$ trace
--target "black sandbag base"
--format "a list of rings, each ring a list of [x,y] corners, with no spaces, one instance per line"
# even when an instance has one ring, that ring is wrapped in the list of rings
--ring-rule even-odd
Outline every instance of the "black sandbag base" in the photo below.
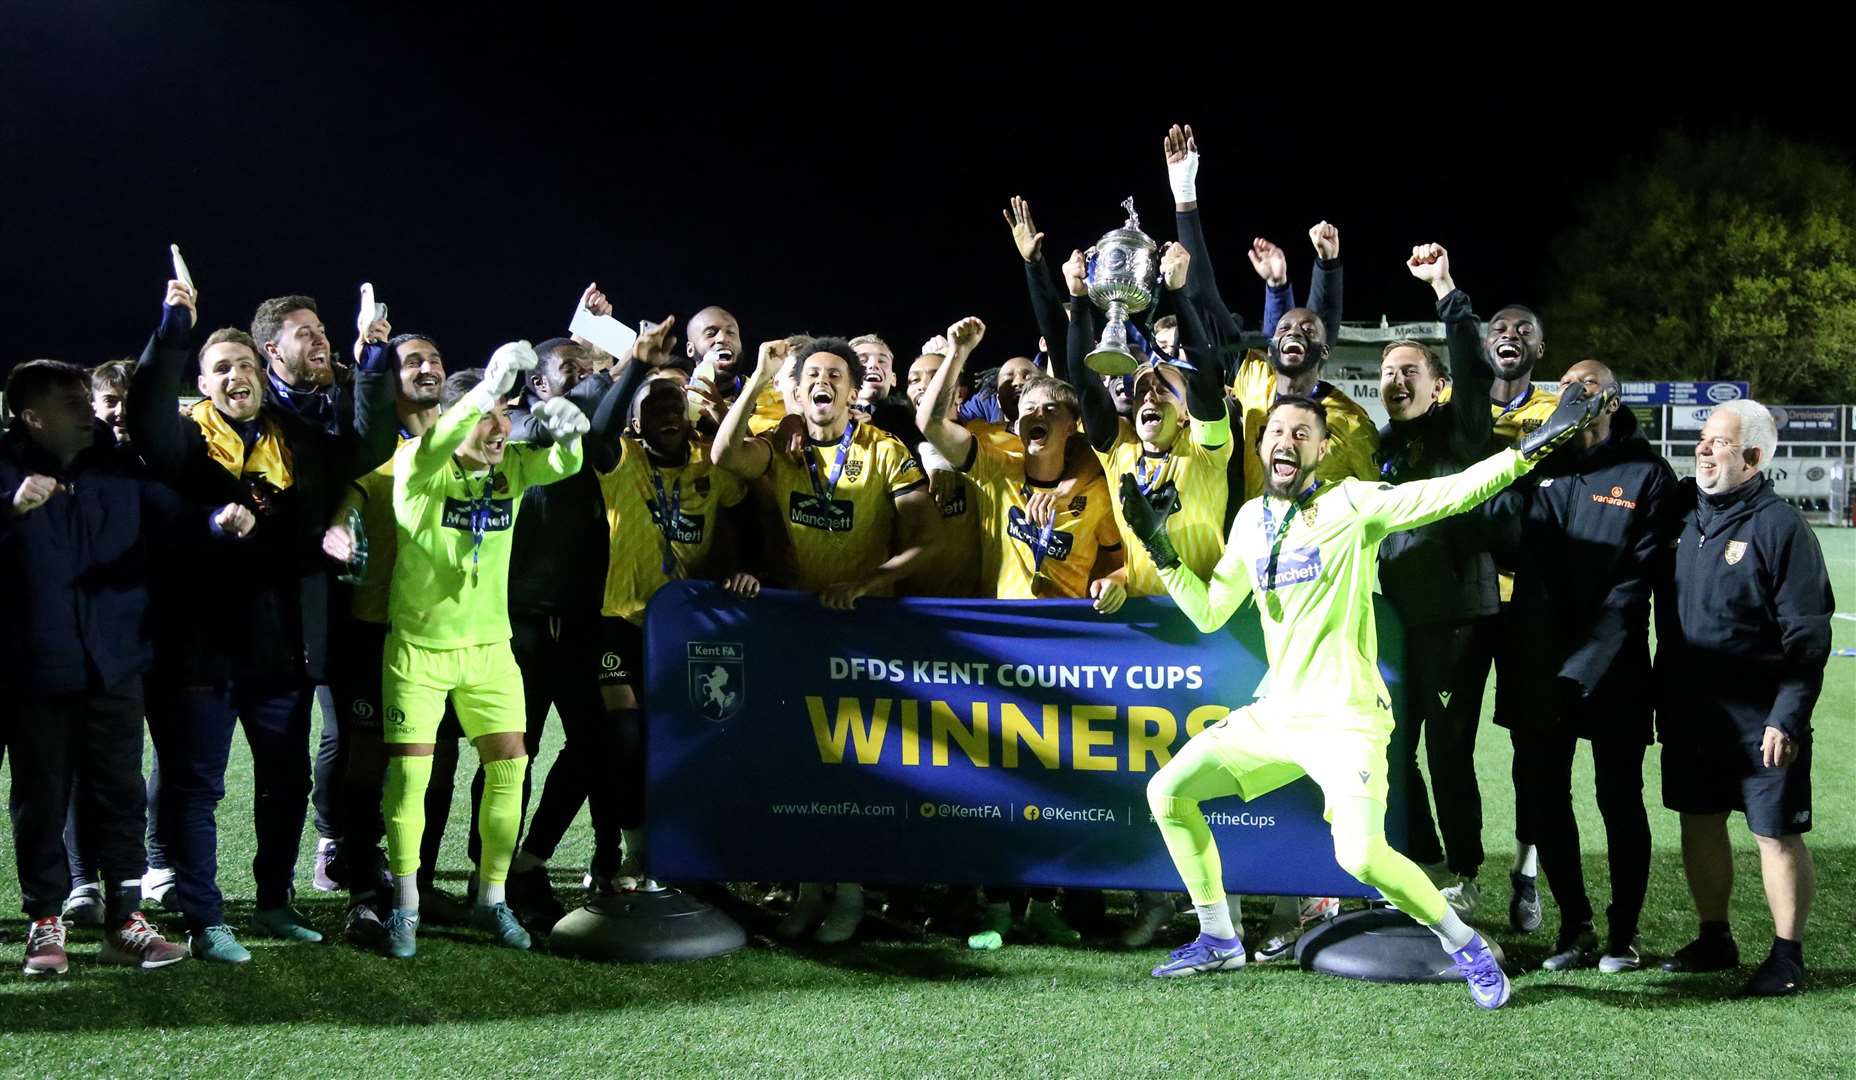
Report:
[[[747,937],[740,925],[721,911],[681,891],[667,888],[656,891],[630,891],[599,897],[560,919],[551,932],[548,948],[553,953],[604,962],[652,962],[699,959],[729,953],[746,945]]]
[[[1296,957],[1304,970],[1367,981],[1409,983],[1462,981],[1453,960],[1443,950],[1436,935],[1404,913],[1388,907],[1377,907],[1336,917],[1303,934],[1296,944]],[[1485,936],[1498,961],[1504,958],[1498,945]]]

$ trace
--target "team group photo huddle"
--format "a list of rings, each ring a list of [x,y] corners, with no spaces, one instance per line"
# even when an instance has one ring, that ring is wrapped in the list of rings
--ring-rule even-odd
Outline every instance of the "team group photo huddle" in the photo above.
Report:
[[[1856,172],[1848,139],[1800,115],[1773,135],[1671,100],[1604,145],[1616,186],[1571,200],[1533,148],[1577,146],[1573,114],[1417,101],[1403,120],[1432,141],[1397,148],[1276,96],[1186,94],[1165,79],[1103,114],[1053,92],[1024,114],[904,96],[823,106],[830,52],[773,56],[777,87],[687,90],[708,112],[630,121],[645,83],[667,113],[704,60],[703,30],[672,35],[686,68],[633,54],[624,109],[601,115],[570,24],[468,13],[471,44],[423,43],[410,15],[353,23],[405,50],[391,74],[334,47],[325,72],[252,67],[253,101],[151,13],[123,12],[96,47],[118,67],[8,134],[18,191],[0,417],[0,779],[20,917],[0,932],[13,986],[0,991],[0,1073],[325,1071],[336,1075],[1362,1073],[1449,1067],[1475,1074],[1831,1074],[1856,1029],[1850,724],[1856,707],[1856,515]],[[29,74],[54,63],[73,28],[47,16],[5,46]],[[505,66],[513,97],[443,80],[462,56]],[[106,178],[72,156],[80,126],[135,174]],[[197,103],[127,101],[169,78],[197,79]],[[249,27],[294,33],[286,5]]]

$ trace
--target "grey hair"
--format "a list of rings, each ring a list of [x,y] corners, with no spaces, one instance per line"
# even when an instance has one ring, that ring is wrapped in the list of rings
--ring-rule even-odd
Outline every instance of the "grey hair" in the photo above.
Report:
[[[1740,422],[1740,438],[1743,448],[1757,450],[1759,455],[1755,468],[1763,468],[1771,462],[1776,451],[1778,441],[1775,421],[1767,408],[1753,399],[1736,399],[1716,406],[1714,413],[1726,412],[1738,417]]]

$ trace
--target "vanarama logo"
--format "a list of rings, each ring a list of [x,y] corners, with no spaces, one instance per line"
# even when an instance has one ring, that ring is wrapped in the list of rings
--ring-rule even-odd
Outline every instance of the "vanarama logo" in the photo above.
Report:
[[[1599,504],[1619,507],[1631,510],[1637,509],[1637,501],[1624,498],[1624,489],[1620,486],[1613,486],[1608,495],[1594,493],[1591,497],[1593,502]]]

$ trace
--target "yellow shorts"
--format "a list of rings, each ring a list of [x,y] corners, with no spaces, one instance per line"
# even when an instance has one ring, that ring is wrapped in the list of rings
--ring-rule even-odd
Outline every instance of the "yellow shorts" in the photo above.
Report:
[[[1387,799],[1387,748],[1391,727],[1390,714],[1377,712],[1299,716],[1271,706],[1267,699],[1233,711],[1195,737],[1207,740],[1213,759],[1233,777],[1244,800],[1254,799],[1307,775],[1320,786],[1329,805],[1341,798],[1367,798],[1384,807]]]
[[[427,649],[390,634],[384,647],[382,697],[385,708],[383,742],[391,744],[426,744],[435,742],[448,696],[452,701],[465,736],[472,740],[484,735],[527,730],[522,676],[508,641],[448,650]]]

